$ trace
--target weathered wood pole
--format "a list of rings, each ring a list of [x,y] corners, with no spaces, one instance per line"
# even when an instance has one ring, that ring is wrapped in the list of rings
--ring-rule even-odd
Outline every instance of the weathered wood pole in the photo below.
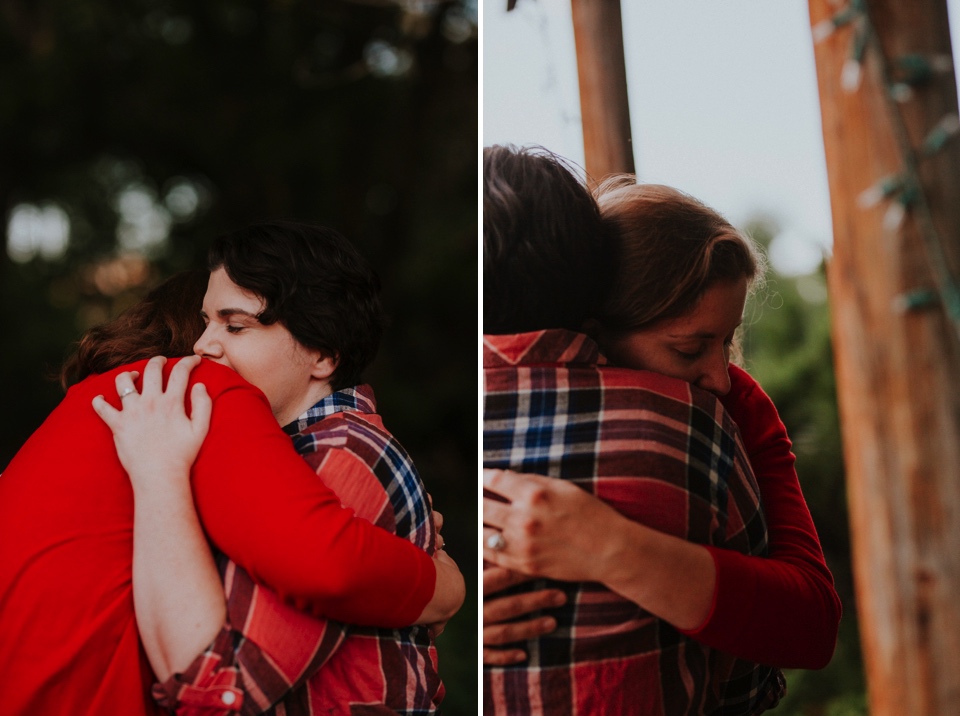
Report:
[[[862,5],[874,33],[863,56],[863,72],[858,89],[842,88],[841,79],[858,27],[856,22],[838,27],[834,33],[814,44],[835,238],[828,274],[835,354],[851,517],[855,583],[872,716],[931,716],[957,712],[960,701],[960,349],[956,332],[941,304],[904,309],[910,291],[935,288],[936,265],[960,278],[960,143],[952,141],[934,156],[915,162],[929,213],[915,203],[899,226],[883,226],[891,200],[867,208],[857,205],[860,194],[887,176],[900,174],[906,167],[902,143],[917,151],[930,130],[944,117],[958,112],[954,72],[935,73],[903,103],[891,102],[883,72],[908,55],[951,57],[946,0],[869,0]],[[831,0],[808,0],[813,27],[844,8]],[[924,214],[942,242],[943,257],[932,258],[923,238]]]
[[[635,171],[630,125],[621,17],[620,0],[571,0],[573,25],[577,60],[586,173],[591,184],[600,181],[609,174]]]

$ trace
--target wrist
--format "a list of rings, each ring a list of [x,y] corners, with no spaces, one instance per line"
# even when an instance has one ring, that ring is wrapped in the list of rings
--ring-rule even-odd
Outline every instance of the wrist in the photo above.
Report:
[[[156,467],[155,466],[127,473],[136,496],[179,497],[189,495],[192,502],[192,495],[189,477],[189,469],[181,468],[177,469]]]
[[[613,591],[622,595],[629,594],[635,602],[641,599],[646,581],[643,577],[649,570],[651,553],[655,546],[652,542],[653,530],[639,523],[621,517],[624,523],[613,527],[610,531],[611,536],[606,549],[601,550],[601,558],[595,562],[597,573],[595,580],[600,582]]]

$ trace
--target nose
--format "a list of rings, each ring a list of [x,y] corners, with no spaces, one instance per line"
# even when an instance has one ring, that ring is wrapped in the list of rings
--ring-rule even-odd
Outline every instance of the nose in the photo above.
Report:
[[[194,353],[202,357],[213,359],[221,358],[223,354],[222,347],[219,341],[214,337],[214,326],[212,322],[208,324],[198,340],[194,344],[193,349]]]
[[[721,355],[712,356],[709,362],[703,367],[703,371],[695,384],[699,387],[712,393],[718,396],[724,396],[730,391],[731,385],[728,369],[728,357],[725,350]]]

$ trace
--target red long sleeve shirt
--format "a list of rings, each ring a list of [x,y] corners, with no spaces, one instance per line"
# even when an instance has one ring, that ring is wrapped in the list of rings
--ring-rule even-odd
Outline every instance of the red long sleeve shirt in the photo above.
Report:
[[[738,426],[759,487],[769,535],[769,552],[766,559],[751,558],[736,552],[708,547],[717,568],[717,583],[712,610],[707,620],[696,630],[684,632],[705,644],[750,660],[786,668],[822,669],[834,653],[842,607],[796,474],[791,441],[771,399],[748,373],[735,366],[730,366],[731,391],[720,400]]]
[[[90,400],[100,393],[118,407],[114,378],[122,369],[144,370],[142,362],[85,380],[74,387],[18,453],[0,478],[0,711],[6,714],[156,714],[149,691],[154,678],[139,644],[134,616],[131,584],[133,495],[126,473],[117,459],[110,429],[94,414]],[[298,455],[274,418],[263,394],[228,369],[205,360],[193,373],[191,382],[203,382],[214,401],[210,430],[193,470],[194,498],[209,538],[259,581],[315,613],[357,624],[396,626],[412,624],[432,596],[436,574],[430,558],[418,547],[352,515]]]

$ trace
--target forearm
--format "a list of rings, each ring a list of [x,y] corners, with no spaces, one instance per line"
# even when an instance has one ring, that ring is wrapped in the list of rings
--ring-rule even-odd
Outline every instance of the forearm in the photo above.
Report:
[[[417,618],[412,624],[427,624],[432,625],[449,621],[459,610],[462,605],[466,595],[464,578],[456,564],[443,550],[439,550],[434,554],[433,561],[436,572],[436,579],[432,598]]]
[[[700,626],[707,619],[713,603],[717,576],[713,558],[705,547],[665,534],[621,517],[614,523],[609,525],[609,541],[600,549],[596,560],[597,580],[613,591],[680,629],[692,629]]]
[[[196,515],[187,479],[162,483],[157,488],[143,487],[135,491],[133,575],[134,603],[138,627],[145,651],[157,676],[161,681],[186,668],[214,639],[226,620],[225,598],[219,574]]]
[[[835,648],[841,612],[840,602],[831,583],[813,570],[781,560],[752,557],[721,549],[711,549],[717,565],[716,601],[708,618],[697,628],[684,632],[703,643],[751,661],[787,668],[821,669],[829,663]]]
[[[718,585],[716,600],[711,616],[692,636],[709,645],[758,662],[789,668],[821,668],[829,662],[835,647],[841,613],[841,605],[797,476],[791,441],[771,399],[747,373],[731,365],[732,392],[721,400],[739,426],[762,497],[769,538],[769,556],[765,560],[711,548],[717,565]]]
[[[526,574],[566,581],[586,581],[599,582],[657,616],[681,628],[692,628],[700,625],[708,615],[713,599],[715,575],[713,559],[704,547],[650,528],[619,513],[607,504],[568,482],[535,475],[526,475],[496,470],[485,470],[483,480],[486,488],[509,499],[507,504],[484,496],[484,558],[493,564]],[[495,529],[502,533],[507,547],[495,548],[487,541]]]
[[[252,419],[261,406],[241,390],[217,397],[210,434],[195,463],[193,485],[195,502],[204,528],[212,543],[250,573],[254,580],[278,592],[285,600],[312,614],[359,625],[400,627],[415,624],[436,591],[438,572],[429,555],[409,541],[389,533],[343,507],[340,500],[293,449],[289,437],[279,429],[269,412],[260,420]],[[218,416],[245,415],[242,424],[218,423]],[[237,450],[237,445],[257,445],[257,450]]]

